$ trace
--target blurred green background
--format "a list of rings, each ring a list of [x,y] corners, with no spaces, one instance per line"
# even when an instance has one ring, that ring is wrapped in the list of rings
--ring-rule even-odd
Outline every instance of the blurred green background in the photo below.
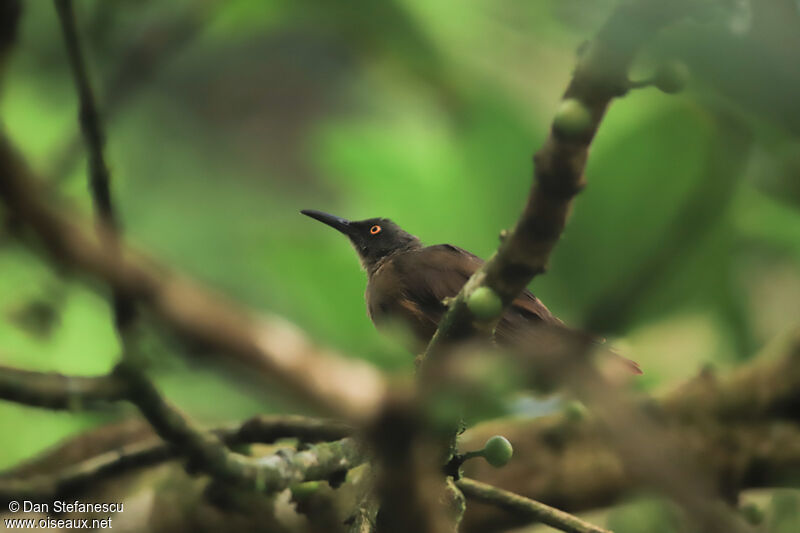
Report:
[[[396,371],[410,372],[412,358],[381,340],[366,316],[363,299],[365,276],[344,237],[298,214],[305,207],[352,218],[388,216],[429,244],[451,242],[486,258],[496,248],[498,232],[516,221],[532,179],[531,154],[542,144],[576,59],[576,50],[600,25],[615,4],[609,1],[413,0],[172,2],[128,1],[76,1],[93,80],[105,113],[114,189],[130,242],[250,306],[289,317],[321,343]],[[754,7],[688,21],[660,35],[640,56],[632,77],[646,78],[664,58],[682,58],[694,72],[687,92],[668,96],[652,88],[634,91],[613,105],[593,145],[582,194],[546,275],[537,278],[530,288],[566,323],[599,332],[646,370],[640,384],[655,391],[693,375],[705,364],[726,368],[740,363],[800,319],[800,73],[795,60],[800,44],[795,3],[795,11],[776,16]],[[8,238],[0,239],[0,364],[89,375],[109,370],[119,355],[103,291],[64,277]],[[27,1],[20,38],[6,73],[0,107],[5,128],[36,170],[89,215],[84,156],[76,119],[76,99],[52,4]],[[259,394],[211,368],[190,367],[169,353],[177,347],[161,339],[155,374],[169,397],[203,422],[236,419],[256,413],[298,410],[280,391]],[[119,415],[49,412],[2,403],[0,409],[0,468],[8,467],[77,432]]]

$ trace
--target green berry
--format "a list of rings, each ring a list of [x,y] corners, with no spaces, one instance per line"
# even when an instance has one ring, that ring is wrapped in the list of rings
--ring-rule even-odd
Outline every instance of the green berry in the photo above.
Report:
[[[564,409],[564,413],[567,419],[571,421],[576,422],[583,420],[588,414],[587,410],[585,406],[582,402],[576,400],[572,400],[566,405]]]
[[[592,123],[592,118],[591,111],[579,100],[570,98],[562,101],[556,113],[553,124],[554,130],[564,137],[573,138],[586,134],[591,127]]]
[[[483,456],[489,464],[497,468],[503,467],[509,462],[513,455],[513,449],[511,443],[503,436],[496,435],[488,439],[483,450]]]
[[[479,287],[470,294],[467,301],[467,306],[476,318],[485,321],[493,319],[499,316],[502,311],[502,302],[499,296],[491,289],[487,287]]]
[[[660,90],[665,93],[671,94],[679,92],[685,87],[690,77],[690,73],[688,68],[685,63],[675,60],[671,60],[661,64],[654,75],[653,84]]]

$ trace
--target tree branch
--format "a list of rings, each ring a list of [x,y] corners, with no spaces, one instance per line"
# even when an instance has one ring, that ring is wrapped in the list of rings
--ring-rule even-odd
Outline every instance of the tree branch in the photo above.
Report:
[[[116,290],[133,298],[156,313],[163,321],[186,339],[214,348],[231,360],[278,381],[322,411],[348,419],[362,420],[373,415],[379,407],[386,390],[386,384],[379,372],[365,362],[343,357],[330,350],[315,346],[295,326],[276,316],[254,316],[163,266],[120,245],[119,253],[110,253],[102,244],[107,238],[97,238],[75,221],[81,219],[72,212],[53,206],[44,196],[36,179],[14,152],[6,138],[0,140],[0,201],[35,232],[46,249],[63,264],[100,279]],[[109,234],[109,229],[100,227],[100,233]]]
[[[24,478],[65,469],[73,465],[107,453],[119,454],[119,450],[129,446],[150,443],[154,446],[169,447],[155,434],[151,425],[141,418],[129,418],[122,421],[100,426],[67,440],[37,457],[0,474],[0,478]],[[230,447],[253,443],[272,443],[282,439],[295,439],[300,443],[312,443],[324,441],[340,440],[353,435],[355,429],[334,420],[312,418],[295,415],[257,415],[243,422],[224,425],[209,429]]]
[[[554,528],[569,533],[611,533],[610,531],[584,521],[577,517],[552,507],[508,491],[503,490],[488,484],[462,477],[456,484],[466,497],[496,506],[504,510],[519,516],[527,521],[541,522]]]
[[[270,492],[283,489],[294,483],[304,480],[306,475],[312,480],[324,478],[338,472],[347,470],[361,463],[365,455],[359,446],[351,439],[318,445],[316,453],[303,455],[303,451],[295,455],[275,456],[264,459],[254,459],[228,450],[218,436],[203,431],[166,402],[149,379],[127,361],[122,361],[115,370],[115,374],[124,379],[130,388],[130,399],[139,409],[160,436],[189,460],[192,465],[220,480],[256,490]]]
[[[100,223],[114,231],[101,233],[101,237],[106,237],[105,245],[110,251],[118,253],[118,235],[120,228],[120,222],[112,201],[110,175],[104,153],[105,135],[87,70],[77,29],[73,8],[72,0],[54,0],[61,26],[68,57],[79,100],[79,122],[89,158],[89,187],[96,215]],[[128,295],[115,289],[111,291],[114,323],[123,343],[127,330],[131,328],[135,320],[135,311],[134,300]]]
[[[102,402],[113,402],[125,399],[128,390],[124,382],[114,376],[83,377],[67,376],[57,373],[45,373],[22,370],[0,365],[0,399],[31,406],[58,409],[76,410],[88,406],[93,406]]]
[[[800,416],[794,406],[800,402],[800,334],[794,333],[766,350],[764,354],[742,367],[725,374],[715,375],[706,372],[655,400],[647,400],[646,409],[655,414],[676,440],[685,444],[685,452],[705,459],[703,469],[724,494],[734,495],[746,488],[774,487],[790,484],[800,475]],[[513,442],[516,455],[505,469],[495,469],[480,461],[470,461],[465,466],[467,475],[567,511],[573,512],[609,505],[643,486],[640,478],[625,469],[623,459],[600,426],[600,421],[590,414],[579,418],[568,414],[551,415],[530,420],[497,420],[469,429],[460,443],[466,449],[480,448],[490,435],[503,434]],[[114,458],[132,445],[145,445],[149,434],[127,431],[117,438],[106,438],[93,431],[65,444],[10,475],[23,479],[54,471],[61,472],[71,464],[91,464],[94,458],[82,452],[97,441],[112,441],[109,447],[94,450],[98,465],[103,463],[101,457]],[[271,442],[274,438],[291,437],[302,429],[308,439],[345,437],[349,428],[332,422],[268,416],[256,418],[241,425],[217,430],[216,434],[230,445],[248,442]],[[468,532],[482,532],[521,525],[531,519],[474,501],[468,506],[463,529]],[[130,467],[106,470],[108,477],[121,474],[137,467],[132,457]],[[0,493],[10,494],[3,489],[5,480],[0,480]],[[75,462],[74,450],[82,451]],[[150,441],[154,445],[166,447],[163,443]]]
[[[295,438],[302,442],[311,442],[339,440],[352,435],[355,430],[350,426],[334,420],[312,418],[295,415],[258,415],[246,421],[238,427],[216,429],[215,433],[229,445],[245,443],[268,443],[284,438]]]
[[[303,452],[281,452],[279,459],[273,460],[270,466],[273,470],[264,469],[265,491],[268,484],[278,487],[296,482],[292,480],[302,476],[301,481],[325,479],[341,470],[341,464],[329,456],[342,452],[344,457],[348,457],[347,466],[351,468],[365,459],[353,453],[353,441],[343,436],[345,428],[336,423],[299,417],[255,417],[234,428],[219,428],[211,431],[229,446],[252,443],[270,443],[281,438],[298,438],[304,442],[323,440],[333,436],[340,437],[337,442],[311,447]],[[142,442],[131,443],[78,462],[52,473],[40,473],[32,475],[6,477],[0,478],[0,502],[25,499],[51,500],[75,495],[101,481],[181,457],[178,450],[160,440],[148,439]],[[317,469],[308,467],[313,462],[317,463]],[[267,462],[269,458],[252,459]]]
[[[548,357],[548,364],[534,366],[550,380],[569,379],[568,386],[583,398],[589,409],[589,416],[554,415],[530,421],[497,421],[469,431],[460,444],[465,449],[478,447],[490,436],[501,432],[515,444],[515,457],[507,469],[495,470],[475,461],[464,466],[468,475],[568,511],[574,511],[609,505],[628,492],[646,485],[659,489],[683,505],[705,525],[705,531],[730,531],[746,529],[741,523],[727,524],[733,516],[729,509],[722,508],[717,494],[732,503],[744,488],[784,485],[800,473],[800,417],[796,408],[800,401],[800,331],[796,331],[769,348],[749,364],[720,376],[708,371],[656,400],[646,399],[633,400],[618,387],[611,386],[586,362],[572,361],[560,350]],[[510,524],[492,513],[481,524]],[[471,505],[467,518],[474,525],[475,515]],[[484,531],[483,526],[470,527],[470,531]],[[519,477],[520,468],[531,475]],[[716,520],[722,513],[730,518]]]
[[[680,505],[704,531],[722,533],[751,532],[752,528],[730,509],[712,478],[704,468],[705,458],[687,450],[687,443],[677,438],[671,428],[663,423],[659,416],[642,405],[641,397],[623,389],[592,364],[591,356],[609,354],[584,336],[578,336],[561,328],[542,327],[536,338],[541,344],[532,351],[528,369],[534,380],[542,380],[542,374],[553,376],[552,382],[561,383],[591,409],[604,436],[620,457],[626,470],[640,482],[658,490]]]
[[[500,300],[506,308],[535,276],[545,271],[551,253],[565,226],[572,199],[584,186],[583,174],[588,156],[589,146],[612,99],[625,93],[628,86],[627,72],[637,50],[660,29],[684,15],[691,3],[684,0],[661,2],[657,0],[641,0],[637,2],[622,2],[582,53],[572,78],[562,98],[579,101],[589,116],[578,134],[566,135],[554,125],[544,145],[534,156],[534,180],[527,203],[514,229],[506,235],[497,252],[467,282],[453,301],[427,349],[424,359],[430,358],[444,343],[466,339],[479,329],[491,331],[500,313],[489,324],[481,323],[468,309],[467,300],[478,287],[488,287]]]

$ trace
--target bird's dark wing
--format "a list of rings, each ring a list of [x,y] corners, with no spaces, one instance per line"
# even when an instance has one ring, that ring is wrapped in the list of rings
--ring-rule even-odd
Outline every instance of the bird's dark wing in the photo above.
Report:
[[[562,321],[553,315],[545,305],[528,290],[524,290],[512,303],[497,325],[495,332],[495,338],[500,344],[516,341],[519,333],[528,329],[533,325],[538,324],[561,325]]]
[[[418,344],[415,349],[423,349],[434,333],[447,308],[444,301],[457,295],[466,282],[483,264],[483,260],[467,251],[452,245],[442,244],[402,253],[392,257],[371,277],[367,292],[368,307],[371,318],[377,323],[386,318],[397,320],[410,326],[417,337]],[[528,290],[524,290],[512,303],[501,318],[495,330],[495,338],[499,344],[510,344],[522,342],[536,342],[537,330],[531,326],[538,324],[561,325],[561,321],[550,312],[545,305]],[[642,373],[635,362],[619,357],[636,373]]]
[[[483,260],[467,251],[458,247],[446,244],[427,247],[398,255],[390,260],[384,268],[386,272],[378,273],[375,278],[385,277],[384,283],[376,279],[375,284],[389,285],[398,284],[402,287],[400,293],[395,295],[400,301],[394,308],[401,307],[407,321],[410,317],[416,324],[415,328],[431,336],[446,311],[445,299],[456,296],[471,275],[483,265]],[[498,341],[510,339],[514,331],[533,322],[560,323],[540,301],[526,289],[512,304],[503,316],[497,328]]]
[[[468,279],[484,263],[481,259],[462,249],[449,245],[435,245],[403,253],[391,258],[383,268],[373,276],[372,285],[383,285],[381,293],[392,292],[385,290],[395,284],[398,288],[394,295],[398,302],[397,306],[402,307],[403,318],[412,322],[420,336],[426,337],[425,342],[432,336],[448,307],[443,302],[448,298],[455,297]]]

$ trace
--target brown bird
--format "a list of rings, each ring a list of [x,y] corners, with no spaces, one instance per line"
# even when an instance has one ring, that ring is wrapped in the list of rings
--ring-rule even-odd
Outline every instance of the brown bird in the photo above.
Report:
[[[414,349],[417,353],[426,347],[447,309],[445,301],[457,295],[466,282],[484,263],[480,258],[461,248],[448,244],[425,246],[417,237],[406,232],[390,219],[374,218],[358,221],[352,221],[315,210],[302,210],[301,213],[330,226],[349,237],[367,274],[366,303],[369,316],[379,330],[384,324],[397,323],[405,325],[415,337]],[[499,321],[495,331],[495,340],[501,344],[510,343],[528,331],[536,324],[562,324],[531,291],[525,290],[512,302]],[[641,373],[636,363],[629,361],[632,370]]]

